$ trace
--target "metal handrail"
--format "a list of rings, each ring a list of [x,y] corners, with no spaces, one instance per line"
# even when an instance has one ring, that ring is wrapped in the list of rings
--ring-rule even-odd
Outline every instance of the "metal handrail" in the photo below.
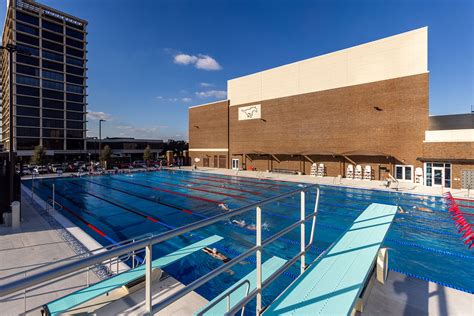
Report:
[[[253,247],[185,287],[155,306],[154,310],[159,310],[197,288],[254,253],[257,253],[257,268],[260,278],[257,274],[257,301],[261,301],[261,291],[262,287],[261,276],[261,253],[263,246],[282,236],[299,225],[302,227],[302,238],[304,235],[304,222],[312,218],[313,222],[312,234],[314,233],[314,229],[318,205],[320,189],[318,184],[304,186],[278,196],[268,198],[228,212],[210,217],[166,232],[108,250],[73,262],[66,263],[60,266],[30,275],[22,279],[16,280],[0,286],[0,297],[40,284],[44,282],[103,262],[109,259],[116,258],[134,251],[146,248],[146,276],[151,275],[151,249],[152,245],[159,243],[195,230],[199,229],[244,213],[253,209],[257,209],[257,245]],[[301,212],[304,214],[305,192],[312,189],[317,189],[316,202],[314,212],[307,217],[302,216],[300,221],[260,243],[261,239],[261,206],[301,193]],[[146,278],[146,310],[151,313],[151,278]],[[302,258],[302,270],[304,266],[304,254],[311,244],[303,246],[298,258]],[[261,305],[256,307],[261,310]],[[302,245],[306,241],[302,239]]]
[[[239,289],[245,284],[247,284],[246,296],[248,296],[250,291],[250,281],[246,279],[240,282],[231,289],[221,294],[221,298],[207,305],[203,310],[199,311],[198,316],[202,315],[205,313],[224,299],[228,298],[227,299],[227,309],[229,312],[230,308],[230,295],[238,289]],[[241,315],[243,316],[244,314],[244,310],[245,308],[243,306]]]

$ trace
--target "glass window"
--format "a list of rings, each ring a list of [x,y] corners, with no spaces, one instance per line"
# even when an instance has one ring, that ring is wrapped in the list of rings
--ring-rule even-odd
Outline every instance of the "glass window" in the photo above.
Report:
[[[69,119],[74,120],[78,120],[82,121],[84,117],[83,113],[75,112],[69,112],[69,110],[66,114],[66,118]]]
[[[42,120],[43,124],[43,127],[61,128],[65,127],[64,126],[64,120],[56,120],[48,119],[44,119]]]
[[[63,43],[63,36],[43,30],[42,31],[42,37],[56,42]]]
[[[52,138],[63,138],[64,136],[64,130],[62,129],[43,129],[43,137]]]
[[[43,79],[42,81],[44,89],[45,88],[59,90],[64,90],[64,85],[65,84],[54,81],[45,80]]]
[[[68,84],[66,86],[68,92],[79,93],[77,94],[82,94],[84,93],[83,88],[82,86],[79,86]]]
[[[43,50],[42,53],[42,57],[45,58],[54,60],[63,62],[64,60],[64,56],[60,54],[55,53]]]
[[[20,150],[30,150],[34,149],[34,147],[39,145],[40,141],[39,138],[18,138],[16,139],[17,145],[17,149]]]
[[[39,97],[39,89],[37,88],[30,87],[18,85],[16,85],[16,93],[19,94],[31,96],[35,96]]]
[[[85,75],[84,74],[84,69],[71,66],[67,65],[66,68],[67,72],[73,74],[81,76]]]
[[[79,95],[67,93],[67,101],[82,102],[83,102],[83,96],[81,95]]]
[[[64,70],[63,65],[55,62],[44,60],[42,60],[42,64],[44,68],[48,68],[53,70],[62,71]]]
[[[395,177],[397,180],[406,181],[412,181],[413,176],[412,175],[413,170],[413,166],[409,165],[396,165],[395,168]]]
[[[66,30],[66,34],[69,36],[73,37],[77,39],[83,40],[84,38],[84,33],[74,30],[71,29],[67,27]]]
[[[19,126],[32,126],[39,127],[39,120],[38,118],[22,117],[16,117],[16,125]]]
[[[56,51],[62,53],[63,53],[64,49],[63,50],[63,45],[51,42],[43,39],[42,42],[43,47],[47,49]]]
[[[412,180],[412,166],[405,166],[405,180],[410,181]]]
[[[17,106],[16,109],[16,115],[20,115],[38,117],[39,115],[39,110],[38,108],[34,108]]]
[[[77,48],[82,49],[84,48],[84,45],[82,41],[78,41],[70,38],[66,38],[66,44]]]
[[[40,103],[40,99],[38,98],[29,97],[21,96],[16,96],[16,103],[19,105],[23,105],[39,107]]]
[[[17,41],[29,44],[36,46],[39,46],[39,39],[31,36],[20,33],[17,33],[16,35],[16,39]]]
[[[426,186],[432,186],[432,165],[431,163],[427,163],[425,164],[426,170]]]
[[[64,94],[63,92],[48,90],[43,89],[42,91],[43,97],[55,99],[59,100],[63,100],[64,98]]]
[[[50,108],[55,109],[64,110],[64,105],[63,101],[59,101],[47,99],[43,99],[43,107],[46,108]]]
[[[20,53],[16,54],[18,58],[19,55],[21,55],[21,51],[28,52],[32,55],[37,56],[39,56],[39,49],[28,46],[26,45],[18,44],[16,45],[19,52]],[[26,55],[25,57],[27,57]]]
[[[35,76],[39,76],[39,69],[34,67],[25,66],[23,65],[18,64],[17,63],[16,68],[17,73],[27,74],[28,75]]]
[[[67,128],[76,129],[83,129],[83,126],[84,128],[83,122],[73,121],[67,121],[66,126]]]
[[[84,141],[82,140],[67,139],[67,150],[83,150],[84,148]]]
[[[83,131],[81,130],[67,130],[66,133],[66,137],[69,138],[83,138]]]
[[[20,54],[18,54],[17,53],[16,58],[17,63],[21,63],[35,66],[39,66],[39,59],[34,57],[24,55]]]
[[[61,73],[44,70],[42,71],[42,75],[45,79],[46,78],[59,81],[63,81],[64,79],[64,75]]]
[[[401,166],[396,166],[396,170],[395,175],[396,173],[396,179],[401,180],[403,180],[403,167]]]
[[[32,35],[38,36],[39,35],[39,31],[38,28],[33,27],[19,22],[17,22],[16,25],[17,30],[23,32],[28,33]]]
[[[69,83],[73,83],[83,85],[84,83],[84,79],[81,77],[79,77],[67,74],[66,77],[66,81]]]
[[[43,139],[43,146],[45,149],[58,150],[62,150],[64,146],[64,142],[63,139]]]
[[[16,135],[18,136],[22,136],[39,137],[40,135],[40,129],[38,128],[27,128],[23,127],[21,128],[17,128],[16,131]]]
[[[27,23],[35,25],[39,25],[39,18],[22,12],[17,10],[16,13],[16,19]]]
[[[70,56],[66,56],[66,63],[78,66],[83,67],[83,63],[84,64],[83,60],[71,57]]]
[[[42,23],[42,27],[55,32],[62,33],[63,33],[63,26],[52,22],[46,21],[48,20],[43,20]]]
[[[82,104],[74,103],[70,102],[67,102],[66,106],[67,110],[77,111],[81,111],[82,112],[84,108],[84,105]]]
[[[84,53],[83,51],[68,47],[66,47],[66,53],[69,55],[71,55],[82,58],[84,57]]]
[[[39,86],[39,79],[31,77],[21,75],[17,74],[16,77],[16,83],[19,84],[24,84],[34,86]]]
[[[59,111],[43,109],[42,112],[43,117],[50,118],[56,118],[63,119],[64,117],[64,113],[63,111]]]

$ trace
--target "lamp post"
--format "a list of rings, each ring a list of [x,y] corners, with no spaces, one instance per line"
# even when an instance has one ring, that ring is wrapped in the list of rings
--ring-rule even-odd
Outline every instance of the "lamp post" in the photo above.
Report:
[[[104,119],[100,119],[99,122],[99,157],[98,157],[100,161],[101,147],[101,128],[102,122],[106,122],[105,121]]]

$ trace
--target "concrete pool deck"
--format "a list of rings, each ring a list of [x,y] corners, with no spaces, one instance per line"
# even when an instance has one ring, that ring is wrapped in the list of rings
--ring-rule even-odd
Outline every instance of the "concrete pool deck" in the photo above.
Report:
[[[474,315],[474,295],[436,284],[410,277],[391,271],[387,283],[383,285],[376,283],[372,291],[364,311],[363,315]],[[75,254],[73,250],[38,213],[38,205],[33,204],[28,197],[24,197],[22,201],[23,221],[19,230],[14,231],[10,228],[0,227],[0,277],[3,278],[8,275],[28,269],[35,265],[68,257]],[[49,286],[27,293],[27,302],[26,306],[27,314],[39,315],[39,307],[43,304],[80,288],[86,284],[86,275],[81,273],[73,278],[61,281]],[[143,314],[144,308],[144,294],[143,289],[126,298],[115,302],[99,310],[98,315],[123,314]],[[238,175],[275,180],[328,184],[333,185],[334,178],[319,178],[306,176],[271,174],[248,171],[239,171]],[[180,301],[159,313],[163,315],[190,315],[207,301],[197,294],[184,302]],[[16,315],[24,313],[23,293],[16,293],[0,299],[1,315]],[[168,278],[153,286],[154,292],[154,304],[164,293],[169,294],[184,286],[173,278]],[[364,188],[382,189],[380,181],[366,181],[342,179],[342,185]],[[217,169],[205,169],[200,168],[199,172],[234,175],[236,171]],[[401,191],[418,194],[441,194],[418,189],[413,191],[410,186],[404,191],[402,186]],[[99,279],[94,274],[90,273],[91,283]],[[21,257],[21,264],[17,262]],[[461,191],[460,196],[466,193]]]

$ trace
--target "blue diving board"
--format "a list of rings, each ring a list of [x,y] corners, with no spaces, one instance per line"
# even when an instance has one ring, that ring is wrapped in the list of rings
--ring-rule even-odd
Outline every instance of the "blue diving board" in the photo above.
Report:
[[[361,293],[371,274],[377,255],[397,211],[397,207],[392,205],[377,204],[373,203],[354,221],[350,228],[329,248],[327,252],[316,261],[296,280],[265,310],[264,315],[350,315]]]
[[[72,293],[49,303],[44,306],[44,311],[50,315],[59,315],[64,313],[71,309],[88,302],[93,299],[106,294],[111,291],[119,288],[144,276],[146,267],[142,264],[141,266],[124,272],[94,284],[90,286]],[[179,260],[223,239],[222,237],[215,235],[204,239],[184,247],[178,250],[152,261],[152,269],[163,268]]]
[[[256,270],[253,270],[243,278],[234,284],[207,304],[193,315],[223,315],[228,311],[226,298],[230,292],[230,308],[234,307],[239,302],[247,296],[247,287],[249,292],[252,292],[256,287]],[[276,256],[274,256],[262,263],[262,282],[263,282],[285,264],[286,260]],[[248,289],[248,284],[243,284],[241,283],[246,280],[249,280],[250,286]],[[203,312],[202,311],[214,303],[217,303],[209,309]]]

